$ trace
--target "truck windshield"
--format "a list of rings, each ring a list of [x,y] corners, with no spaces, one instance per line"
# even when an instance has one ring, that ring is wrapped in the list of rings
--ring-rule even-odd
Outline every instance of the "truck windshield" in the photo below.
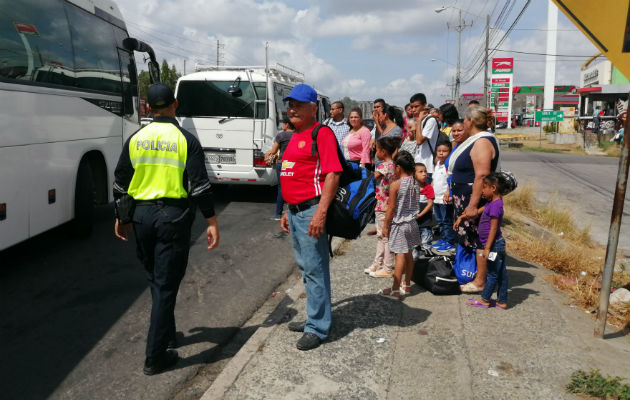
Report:
[[[176,116],[185,117],[238,117],[262,119],[267,118],[265,102],[256,103],[255,99],[266,100],[266,82],[254,82],[252,86],[249,81],[242,81],[239,86],[243,92],[241,97],[233,97],[227,90],[234,81],[179,81],[177,98],[179,103]]]

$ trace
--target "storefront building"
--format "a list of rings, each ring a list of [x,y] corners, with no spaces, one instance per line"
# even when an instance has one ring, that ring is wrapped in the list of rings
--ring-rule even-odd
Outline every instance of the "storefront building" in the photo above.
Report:
[[[596,65],[580,72],[580,84],[577,90],[579,97],[579,115],[580,125],[586,129],[594,129],[593,118],[597,112],[600,121],[599,132],[607,133],[619,130],[628,108],[628,95],[630,88],[630,82],[609,60],[605,60]]]

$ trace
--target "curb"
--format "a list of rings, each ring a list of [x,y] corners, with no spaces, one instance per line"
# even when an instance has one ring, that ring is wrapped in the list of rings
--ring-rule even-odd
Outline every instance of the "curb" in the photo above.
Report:
[[[236,354],[227,364],[199,400],[211,400],[222,399],[226,393],[236,380],[240,374],[253,357],[261,348],[273,332],[279,327],[286,312],[287,307],[305,295],[305,289],[301,280],[290,289],[285,297],[278,305],[274,311],[266,318],[264,323],[247,341]],[[336,252],[345,241],[345,239],[334,237],[331,245],[333,252]]]

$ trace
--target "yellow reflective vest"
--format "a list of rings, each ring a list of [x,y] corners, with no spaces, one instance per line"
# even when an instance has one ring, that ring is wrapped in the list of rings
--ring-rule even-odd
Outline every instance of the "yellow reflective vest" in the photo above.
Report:
[[[170,198],[175,199],[186,198],[188,195],[183,185],[183,176],[186,165],[187,155],[187,140],[175,124],[164,122],[153,122],[136,133],[129,142],[129,152],[130,160],[135,171],[127,192],[136,200],[152,200],[162,198]]]

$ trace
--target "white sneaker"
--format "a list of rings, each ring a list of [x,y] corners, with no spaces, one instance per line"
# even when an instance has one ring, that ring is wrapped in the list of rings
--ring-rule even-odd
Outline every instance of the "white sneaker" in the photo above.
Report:
[[[378,269],[378,267],[372,265],[369,267],[364,269],[364,273],[366,274],[370,274],[377,271]]]

